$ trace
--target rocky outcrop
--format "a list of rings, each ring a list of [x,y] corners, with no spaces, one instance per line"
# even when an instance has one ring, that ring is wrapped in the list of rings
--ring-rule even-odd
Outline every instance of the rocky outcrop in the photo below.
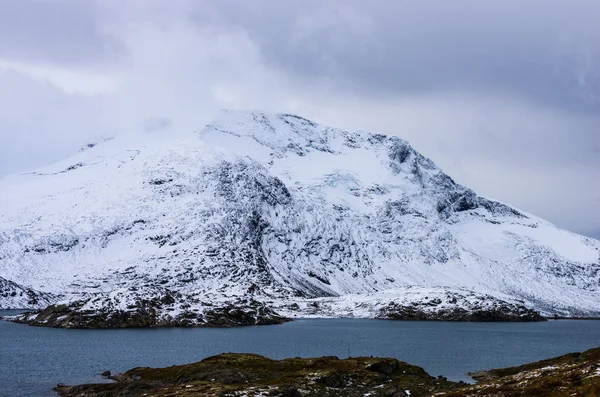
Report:
[[[478,384],[462,389],[450,391],[443,396],[448,397],[471,397],[500,396],[504,397],[539,396],[557,397],[568,396],[600,396],[600,347],[580,353],[573,353],[558,357],[515,367],[489,370],[468,374],[478,381]]]
[[[133,397],[176,395],[181,397],[204,396],[243,396],[316,397],[339,396],[350,397],[377,396],[400,397],[429,395],[433,392],[451,389],[460,385],[441,378],[433,378],[421,368],[390,358],[351,358],[342,360],[334,357],[284,359],[279,361],[252,354],[221,354],[194,364],[159,369],[137,368],[114,377],[117,383],[74,386],[59,385],[55,390],[63,397],[97,397],[125,395]]]
[[[223,354],[208,358],[198,363],[158,369],[146,368],[136,368],[119,375],[109,377],[116,383],[93,384],[74,386],[60,384],[54,389],[63,397],[145,396],[149,397],[168,396],[193,397],[197,396],[246,397],[270,396],[277,397],[428,397],[438,396],[451,397],[512,397],[535,396],[559,397],[566,396],[600,396],[600,347],[581,353],[575,353],[516,367],[490,370],[469,374],[479,382],[473,385],[451,382],[440,376],[435,378],[426,373],[422,368],[390,358],[359,357],[341,360],[336,357],[306,358],[296,358],[277,361],[253,354]]]
[[[515,311],[508,307],[490,310],[483,309],[471,312],[461,308],[447,309],[431,312],[422,311],[418,307],[414,306],[391,305],[383,310],[379,318],[383,319],[398,320],[423,321],[454,321],[477,322],[524,322],[547,321],[539,312],[523,307]]]
[[[298,302],[287,306],[275,307],[283,314],[290,317],[300,317],[307,316],[330,317],[341,316],[355,318],[371,318],[396,320],[466,321],[493,322],[501,321],[512,322],[543,321],[547,320],[540,313],[526,306],[524,302],[515,300],[511,301],[501,299],[485,294],[463,289],[454,289],[446,287],[435,287],[408,286],[366,295],[360,294],[314,299],[296,300]]]
[[[35,309],[42,308],[50,304],[55,298],[53,294],[45,293],[26,287],[6,279],[0,277],[0,308],[5,309]]]
[[[41,311],[28,313],[8,318],[11,321],[36,326],[82,329],[92,329],[168,327],[225,327],[278,324],[289,321],[259,301],[247,300],[242,302],[240,301],[219,307],[212,307],[203,311],[184,311],[175,316],[165,313],[161,306],[151,301],[140,302],[137,306],[126,310],[87,310],[81,307],[65,305],[52,305]]]
[[[203,325],[213,327],[247,326],[252,325],[263,325],[280,324],[289,320],[281,316],[268,307],[263,304],[257,304],[252,308],[244,307],[238,307],[234,305],[207,310],[203,316]]]
[[[311,298],[290,297],[285,300],[260,300],[252,295],[260,293],[260,288],[255,285],[248,289],[246,298],[213,299],[209,296],[185,294],[167,289],[137,290],[138,295],[124,294],[98,294],[90,296],[85,300],[52,305],[40,311],[26,313],[8,318],[12,321],[37,326],[72,328],[128,328],[151,327],[224,327],[279,324],[292,318],[313,317],[343,317],[397,320],[472,321],[487,322],[505,321],[510,322],[546,321],[539,312],[525,306],[523,302],[502,300],[492,296],[467,290],[456,290],[441,286],[436,288],[412,286],[366,295],[360,294],[337,297]]]
[[[477,306],[473,308],[455,307],[424,307],[424,302],[417,302],[407,305],[392,303],[381,309],[378,318],[394,320],[456,321],[479,322],[526,322],[545,321],[548,320],[538,312],[521,305],[517,305],[506,302],[489,307]]]

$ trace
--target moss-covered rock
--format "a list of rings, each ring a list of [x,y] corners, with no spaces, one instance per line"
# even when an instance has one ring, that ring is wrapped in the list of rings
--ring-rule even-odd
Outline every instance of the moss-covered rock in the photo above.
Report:
[[[179,396],[183,397],[200,396],[274,396],[289,397],[302,396],[325,397],[329,396],[362,397],[366,395],[373,396],[425,396],[437,391],[448,390],[458,386],[458,384],[430,376],[421,368],[394,359],[361,357],[341,360],[336,357],[308,358],[293,358],[278,361],[251,354],[221,354],[194,364],[157,369],[145,368],[136,368],[114,378],[118,382],[111,384],[103,384],[57,387],[56,389],[63,397],[146,396]]]
[[[229,397],[240,396],[254,397],[263,396],[294,397],[364,397],[409,397],[439,396],[450,397],[553,397],[572,396],[595,397],[600,396],[600,348],[515,367],[483,371],[471,375],[479,382],[473,385],[451,382],[442,377],[435,378],[426,373],[422,368],[389,358],[374,358],[360,357],[341,360],[336,357],[306,358],[294,358],[282,360],[272,360],[255,354],[223,354],[208,358],[198,363],[158,369],[148,368],[136,368],[116,376],[111,376],[115,383],[72,386],[60,385],[55,389],[62,397],[114,397],[121,396],[136,397],[140,396],[155,397],[177,396],[182,397],[209,396]]]
[[[539,397],[561,397],[565,396],[594,397],[600,396],[600,348],[595,348],[582,353],[572,353],[559,357],[515,367],[482,371],[469,374],[480,383],[462,389],[449,391],[443,394],[444,397],[518,397],[534,396]]]

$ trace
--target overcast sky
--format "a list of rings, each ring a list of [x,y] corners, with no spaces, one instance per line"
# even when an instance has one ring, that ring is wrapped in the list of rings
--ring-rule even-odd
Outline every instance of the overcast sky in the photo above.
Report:
[[[407,1],[276,1],[258,0],[248,1],[4,0],[0,2],[0,174],[20,172],[67,157],[92,139],[146,130],[150,133],[175,134],[190,133],[207,122],[218,109],[233,108],[295,113],[334,126],[365,129],[401,136],[458,180],[486,196],[498,199],[543,217],[563,227],[600,238],[600,4],[597,0]]]

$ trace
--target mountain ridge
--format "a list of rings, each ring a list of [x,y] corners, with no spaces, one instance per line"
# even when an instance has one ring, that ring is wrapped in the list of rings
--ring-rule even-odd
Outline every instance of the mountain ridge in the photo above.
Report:
[[[160,310],[175,316],[204,301],[225,302],[252,296],[283,310],[297,299],[343,298],[349,294],[371,294],[389,290],[403,291],[410,285],[472,291],[524,303],[548,315],[575,316],[599,316],[600,242],[559,229],[532,215],[481,196],[459,184],[401,138],[374,133],[336,129],[293,115],[256,112],[224,111],[213,123],[178,141],[157,136],[140,143],[112,139],[87,148],[71,158],[26,175],[9,176],[0,181],[1,196],[0,277],[70,302],[84,300],[84,310],[124,310],[167,290],[182,294],[181,302]]]

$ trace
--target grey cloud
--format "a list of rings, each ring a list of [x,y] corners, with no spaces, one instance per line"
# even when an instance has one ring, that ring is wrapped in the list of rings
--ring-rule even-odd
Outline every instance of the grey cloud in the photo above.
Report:
[[[61,90],[42,80],[33,80],[19,73],[0,69],[0,175],[7,173],[26,171],[34,167],[42,166],[67,157],[78,151],[84,144],[97,137],[116,133],[106,122],[110,118],[103,103],[95,98],[83,98],[66,94]]]
[[[322,1],[284,2],[273,0],[245,2],[226,0],[215,2],[176,0],[167,4],[155,1],[135,2],[51,0],[0,1],[0,58],[32,58],[55,62],[88,64],[127,61],[126,45],[107,31],[106,27],[125,15],[154,18],[161,22],[161,15],[182,13],[202,27],[215,26],[225,29],[243,29],[255,40],[266,62],[300,79],[311,81],[321,80],[342,91],[378,97],[425,95],[447,90],[516,95],[540,103],[570,110],[600,113],[600,48],[597,44],[600,3],[594,0],[542,0],[490,2],[462,0],[454,1],[432,0],[420,2],[376,0],[372,1]]]
[[[189,133],[207,121],[217,109],[229,107],[295,113],[334,126],[371,130],[400,135],[461,182],[482,194],[510,203],[580,233],[598,229],[600,187],[596,187],[600,168],[599,47],[594,45],[600,6],[595,0],[555,1],[540,0],[491,2],[471,1],[320,1],[284,2],[272,0],[235,1],[157,0],[131,1],[8,0],[0,3],[0,174],[21,171],[64,158],[94,139],[131,132],[166,134]],[[115,89],[72,89],[80,84],[94,88],[105,83],[98,76],[114,82]],[[15,62],[13,69],[2,68],[1,61]],[[34,70],[18,69],[22,63]],[[60,75],[61,69],[75,74]]]
[[[600,240],[600,227],[599,229],[591,230],[586,233],[587,236]]]
[[[172,121],[168,118],[160,117],[152,117],[144,120],[143,127],[144,131],[148,132],[159,131],[164,130],[168,128],[172,125]]]
[[[38,61],[57,64],[93,65],[96,61],[109,61],[122,51],[120,44],[102,31],[102,24],[106,17],[104,8],[94,1],[48,0],[9,0],[0,2],[0,58],[11,60],[16,59],[20,61]]]
[[[600,112],[600,49],[597,45],[597,22],[600,18],[600,3],[593,0],[569,1],[506,1],[502,2],[460,1],[389,2],[384,0],[364,2],[360,1],[336,2],[310,1],[290,3],[265,0],[249,3],[242,3],[227,0],[218,4],[225,22],[246,28],[259,43],[267,60],[277,66],[307,79],[322,78],[342,89],[379,96],[410,95],[447,90],[481,91],[514,94],[545,104],[581,111]]]

